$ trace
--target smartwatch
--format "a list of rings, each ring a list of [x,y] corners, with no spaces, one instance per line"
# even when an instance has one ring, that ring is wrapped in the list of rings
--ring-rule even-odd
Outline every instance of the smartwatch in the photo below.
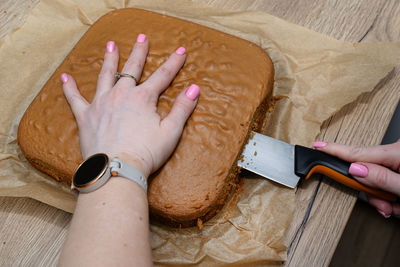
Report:
[[[147,194],[147,181],[145,176],[140,171],[117,158],[110,159],[105,153],[99,153],[91,156],[81,163],[76,170],[72,180],[71,190],[86,193],[94,191],[103,185],[113,176],[117,176],[129,179],[141,186]]]

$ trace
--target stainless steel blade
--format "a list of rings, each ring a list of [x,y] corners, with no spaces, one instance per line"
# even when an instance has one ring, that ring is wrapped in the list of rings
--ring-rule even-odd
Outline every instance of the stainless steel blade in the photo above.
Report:
[[[238,166],[279,183],[292,188],[295,188],[300,178],[294,174],[294,146],[273,138],[254,132],[253,132],[250,139],[238,161]]]

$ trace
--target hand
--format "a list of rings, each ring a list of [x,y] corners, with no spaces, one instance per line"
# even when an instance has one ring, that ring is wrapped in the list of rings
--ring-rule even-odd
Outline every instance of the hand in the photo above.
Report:
[[[186,121],[196,106],[200,88],[194,84],[184,90],[177,98],[169,114],[162,121],[157,113],[157,103],[160,95],[168,86],[182,67],[186,57],[184,47],[178,48],[158,70],[154,72],[150,78],[138,86],[133,78],[127,77],[121,77],[117,82],[115,76],[117,71],[119,56],[118,48],[111,40],[107,45],[102,68],[98,80],[96,93],[91,104],[82,97],[72,76],[64,73],[61,77],[63,84],[63,90],[77,122],[79,130],[80,144],[83,160],[96,153],[106,153],[110,158],[117,157],[141,170],[146,177],[160,167],[167,159],[173,151],[181,135]],[[149,47],[148,40],[144,34],[140,34],[133,48],[132,52],[121,73],[127,73],[133,75],[139,82]]]
[[[333,143],[317,142],[313,143],[314,148],[342,159],[349,162],[353,162],[350,167],[349,172],[359,182],[368,186],[378,188],[388,192],[390,192],[400,196],[400,140],[393,144],[368,147],[347,146]],[[400,204],[392,203],[370,195],[367,195],[370,204],[377,208],[379,213],[386,218],[390,217],[391,214],[400,215]]]

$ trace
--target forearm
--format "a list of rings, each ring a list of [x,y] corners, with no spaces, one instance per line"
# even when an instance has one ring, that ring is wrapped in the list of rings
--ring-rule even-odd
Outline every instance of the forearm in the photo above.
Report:
[[[73,77],[65,73],[61,75],[63,90],[79,128],[79,139],[83,158],[87,159],[91,156],[100,152],[106,154],[109,159],[117,157],[127,164],[135,167],[145,176],[161,167],[175,149],[185,124],[197,104],[200,91],[199,86],[192,84],[178,95],[168,115],[162,119],[157,112],[157,101],[160,95],[170,84],[185,62],[186,57],[185,48],[180,46],[145,82],[137,84],[141,77],[149,47],[149,42],[144,34],[139,34],[131,54],[122,70],[126,74],[117,81],[115,77],[119,64],[118,46],[112,41],[107,42],[104,60],[99,77],[95,96],[90,104],[81,94]],[[136,266],[152,266],[149,233],[148,202],[146,194],[140,186],[128,179],[116,177],[110,179],[105,185],[87,194],[81,193],[59,261],[60,265],[79,266],[119,266],[123,265]],[[99,169],[98,164],[108,161],[101,156],[85,167],[92,167],[96,175],[101,174],[104,169]],[[85,168],[80,174],[85,179],[74,185],[86,185],[85,178],[89,178]]]
[[[125,178],[115,177],[109,180],[104,186],[93,192],[79,195],[75,212],[70,227],[66,242],[65,242],[59,262],[60,266],[112,266],[117,265],[128,266],[152,266],[149,236],[149,225],[147,196],[141,187]]]

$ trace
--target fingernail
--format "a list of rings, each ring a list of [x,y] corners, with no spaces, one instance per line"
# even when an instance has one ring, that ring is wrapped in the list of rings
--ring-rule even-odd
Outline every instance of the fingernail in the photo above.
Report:
[[[353,163],[350,165],[349,172],[351,175],[363,178],[367,176],[368,174],[368,168],[365,166],[360,164],[354,163]]]
[[[61,74],[61,80],[64,84],[65,83],[68,81],[68,75],[66,73],[62,73],[64,74]]]
[[[107,43],[107,52],[113,52],[115,49],[115,42],[111,41],[110,41],[108,42]]]
[[[198,96],[200,91],[200,87],[197,85],[196,84],[192,84],[187,90],[185,94],[186,94],[187,97],[194,101]]]
[[[390,213],[389,215],[386,214],[382,211],[378,209],[377,210],[379,214],[381,214],[385,219],[386,217],[386,219],[391,217]]]
[[[316,142],[315,142],[311,145],[315,148],[321,148],[326,146],[328,144],[326,142],[322,142],[318,141]]]
[[[181,55],[185,54],[186,49],[183,47],[179,47],[176,51],[177,54]]]
[[[146,41],[146,35],[144,34],[139,34],[137,38],[137,42],[140,43],[142,43]]]

